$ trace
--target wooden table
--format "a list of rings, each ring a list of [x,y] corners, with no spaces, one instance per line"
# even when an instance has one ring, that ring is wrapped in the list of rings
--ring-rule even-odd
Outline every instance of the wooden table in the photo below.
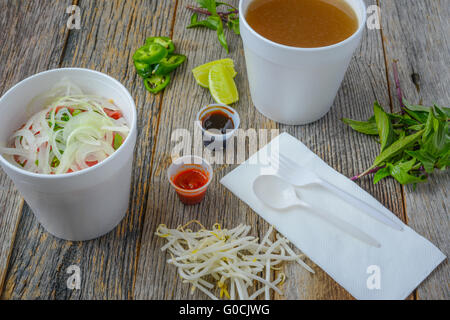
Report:
[[[37,72],[60,67],[86,67],[106,73],[118,79],[130,90],[137,104],[139,133],[135,157],[130,206],[125,219],[115,230],[97,240],[80,243],[59,240],[46,232],[37,222],[29,208],[4,173],[0,171],[0,293],[2,299],[205,299],[202,293],[188,294],[188,286],[180,281],[173,266],[166,264],[166,255],[158,250],[164,242],[153,234],[161,222],[173,227],[193,219],[201,220],[208,227],[219,221],[227,228],[242,223],[253,225],[252,234],[261,236],[268,230],[268,224],[219,183],[219,179],[232,170],[236,165],[215,166],[215,178],[204,202],[200,205],[191,207],[183,206],[169,187],[166,174],[172,148],[171,133],[176,128],[193,129],[193,120],[200,107],[212,102],[209,92],[196,84],[190,70],[198,65],[227,56],[218,43],[214,32],[207,30],[186,30],[190,15],[185,6],[195,1],[168,0],[100,1],[74,0],[81,10],[81,30],[70,30],[65,26],[69,16],[65,11],[73,0],[0,0],[0,91],[1,95],[17,82]],[[274,128],[293,134],[335,169],[350,177],[369,167],[379,148],[370,138],[353,132],[338,120],[344,117],[364,119],[370,115],[375,99],[390,111],[399,110],[391,62],[398,60],[400,79],[406,96],[411,102],[436,103],[447,106],[450,100],[450,0],[366,0],[367,5],[378,4],[382,11],[382,30],[365,30],[361,46],[356,52],[331,111],[318,122],[304,126],[288,126],[276,124],[259,114],[253,106],[250,98],[242,44],[238,36],[228,33],[231,51],[229,57],[234,58],[239,75],[235,78],[241,95],[237,108],[240,113],[242,128]],[[449,172],[433,175],[428,183],[420,185],[414,190],[388,179],[374,186],[370,178],[357,182],[418,232],[430,240],[446,254],[450,254],[448,206]],[[174,75],[171,85],[161,94],[155,96],[147,93],[132,64],[131,54],[145,42],[145,37],[164,34],[173,38],[178,51],[187,55],[189,59]],[[284,286],[285,296],[273,296],[278,299],[352,299],[349,294],[316,266],[313,277],[295,264],[287,264],[284,271],[289,278]],[[446,260],[418,288],[410,299],[449,299],[450,268]],[[80,290],[67,290],[67,268],[71,265],[79,265],[82,281]]]

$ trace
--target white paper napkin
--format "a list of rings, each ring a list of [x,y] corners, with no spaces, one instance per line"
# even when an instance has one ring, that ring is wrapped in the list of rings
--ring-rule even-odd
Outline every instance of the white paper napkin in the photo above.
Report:
[[[372,247],[347,235],[304,209],[297,208],[279,213],[261,203],[254,194],[252,188],[254,180],[261,174],[275,173],[268,164],[269,152],[279,149],[282,154],[313,171],[324,179],[345,190],[350,192],[375,207],[386,211],[395,221],[401,221],[380,203],[356,184],[330,167],[298,140],[286,133],[283,133],[237,168],[222,179],[220,182],[246,203],[263,218],[272,225],[352,295],[358,299],[404,299],[447,257],[430,242],[405,225],[403,231],[397,231],[375,220],[319,186],[300,189],[299,193],[302,199],[326,212],[334,214],[358,227],[381,242],[381,248]]]

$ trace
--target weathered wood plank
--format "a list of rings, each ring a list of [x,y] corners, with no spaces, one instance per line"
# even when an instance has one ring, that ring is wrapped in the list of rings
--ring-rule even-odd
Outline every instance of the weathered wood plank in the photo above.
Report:
[[[150,165],[154,138],[162,96],[152,96],[146,92],[142,82],[135,73],[131,57],[133,52],[144,43],[147,36],[156,35],[170,35],[171,23],[173,17],[175,1],[88,1],[80,0],[79,4],[82,13],[81,30],[74,30],[70,35],[62,66],[73,66],[90,68],[107,73],[122,82],[136,99],[138,111],[138,123],[139,133],[134,162],[134,176],[129,211],[125,219],[116,229],[100,239],[82,243],[68,242],[57,239],[46,233],[36,221],[27,206],[24,210],[24,216],[19,226],[18,236],[14,248],[3,297],[29,299],[39,298],[46,299],[131,299],[141,229],[146,206],[149,187]],[[74,264],[81,268],[81,290],[75,291],[68,290],[66,286],[67,267]]]
[[[177,11],[177,18],[174,31],[174,38],[178,43],[179,51],[188,53],[188,63],[178,70],[173,84],[164,100],[161,117],[161,129],[158,134],[152,182],[153,186],[150,194],[137,273],[135,297],[167,299],[206,298],[203,294],[195,294],[189,297],[188,286],[180,281],[173,266],[166,265],[166,254],[155,254],[164,242],[153,235],[159,223],[174,227],[193,219],[198,219],[208,226],[218,222],[228,228],[240,223],[246,223],[253,226],[253,234],[262,236],[267,229],[268,225],[245,205],[217,182],[236,165],[217,167],[216,175],[204,202],[198,206],[186,207],[179,202],[170,187],[166,177],[166,170],[174,143],[170,143],[172,130],[183,127],[193,132],[193,120],[200,107],[213,101],[208,91],[197,86],[189,70],[197,65],[224,57],[225,53],[218,44],[214,33],[204,30],[185,30],[190,14],[181,5]],[[385,74],[385,68],[380,35],[378,31],[370,31],[365,34],[362,46],[356,54],[332,111],[320,121],[304,127],[280,126],[281,131],[286,131],[297,137],[332,166],[341,172],[349,176],[368,168],[377,152],[377,147],[369,138],[353,133],[338,120],[343,117],[368,117],[375,98],[385,105],[389,102]],[[288,280],[284,286],[287,299],[345,299],[351,297],[327,275],[317,267],[318,274],[312,276],[295,265],[287,265],[285,271],[288,275]],[[241,99],[236,107],[241,117],[241,127],[245,129],[252,128],[278,128],[278,125],[259,114],[254,108],[250,98],[242,46],[239,38],[229,34],[232,51],[229,57],[234,58],[239,75],[236,80]],[[389,182],[375,186],[367,180],[360,184],[401,217],[403,217],[401,194],[401,190],[396,184]]]
[[[13,85],[27,77],[50,68],[58,67],[68,33],[65,23],[67,18],[65,11],[66,7],[71,4],[71,0],[55,2],[49,0],[43,1],[4,1],[0,1],[0,62],[0,95],[4,94]],[[8,177],[0,170],[0,292],[2,291],[8,263],[21,214],[23,200]]]
[[[448,107],[450,100],[450,68],[449,64],[450,40],[450,4],[448,0],[424,1],[390,1],[380,1],[382,12],[382,27],[386,52],[386,59],[388,64],[391,99],[395,109],[399,109],[400,105],[397,99],[393,74],[392,64],[394,60],[398,60],[399,78],[406,98],[413,103],[421,103],[428,105],[435,103]],[[418,185],[415,190],[408,186],[404,192],[409,225],[419,233],[431,241],[448,256],[450,255],[449,212],[448,208],[449,200],[448,191],[450,189],[448,169],[446,173],[436,173],[432,175],[427,183]],[[418,288],[417,293],[418,299],[450,299],[449,283],[450,279],[450,267],[447,259]]]
[[[215,165],[215,176],[204,202],[197,206],[183,206],[169,185],[165,171],[170,163],[170,155],[175,143],[171,142],[172,131],[176,129],[186,129],[193,133],[195,115],[201,107],[214,102],[208,90],[198,87],[190,70],[199,65],[214,60],[227,57],[226,53],[218,43],[216,34],[212,31],[203,29],[187,30],[186,27],[189,22],[190,14],[184,6],[193,3],[179,2],[173,36],[178,51],[187,55],[188,61],[175,72],[171,86],[166,91],[162,107],[160,128],[157,139],[152,176],[152,186],[149,196],[137,272],[135,291],[135,299],[205,299],[204,295],[197,292],[191,296],[189,292],[189,286],[180,281],[174,267],[166,265],[167,255],[158,251],[164,242],[153,235],[160,222],[174,228],[193,219],[199,219],[205,226],[210,227],[217,222],[228,228],[241,223],[252,225],[252,234],[262,236],[269,226],[239,200],[218,183],[220,179],[235,166]],[[236,80],[240,95],[240,100],[236,107],[241,117],[241,124],[243,128],[253,127],[257,128],[268,121],[251,107],[243,53],[240,37],[227,32],[231,53],[229,57],[234,59],[238,73]],[[238,0],[229,2],[237,4]]]
[[[389,106],[389,96],[386,82],[385,67],[381,38],[379,30],[370,30],[366,28],[360,47],[356,51],[331,111],[323,118],[317,122],[306,126],[296,127],[282,126],[282,129],[297,137],[336,170],[349,177],[353,176],[366,170],[372,163],[379,151],[378,145],[369,137],[356,133],[340,121],[341,118],[368,119],[373,113],[373,104],[375,100],[385,106]],[[331,299],[352,298],[349,294],[321,270],[316,268],[317,274],[312,277],[305,272],[295,272],[291,266],[287,266],[285,271],[289,278],[295,278],[285,284],[289,299]],[[370,193],[400,218],[404,217],[401,188],[392,181],[384,181],[374,186],[371,179],[364,179],[357,182],[361,187]],[[367,5],[376,4],[375,0],[365,1]],[[303,286],[306,290],[298,290]]]

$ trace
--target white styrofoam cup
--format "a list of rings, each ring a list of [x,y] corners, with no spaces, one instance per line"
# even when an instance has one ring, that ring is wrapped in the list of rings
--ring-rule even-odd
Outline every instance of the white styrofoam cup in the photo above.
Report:
[[[360,42],[366,19],[366,7],[363,0],[345,0],[354,10],[359,20],[359,28],[352,36],[341,42],[330,46],[315,48],[297,48],[276,43],[265,38],[253,30],[246,21],[245,17],[249,4],[254,0],[241,0],[239,5],[240,19],[240,31],[243,42],[249,83],[252,100],[256,108],[264,115],[270,119],[284,124],[299,125],[314,122],[326,114],[330,109],[343,79],[353,54]]]
[[[11,179],[26,201],[38,220],[47,231],[59,238],[75,241],[82,241],[96,238],[109,232],[122,220],[127,211],[129,200],[132,172],[133,156],[137,133],[137,117],[135,104],[129,92],[121,83],[109,76],[93,70],[77,68],[63,68],[43,72],[30,77],[17,84],[0,98],[0,146],[6,147],[11,134],[25,123],[33,113],[43,109],[42,105],[29,105],[33,98],[49,90],[65,77],[80,87],[84,93],[97,95],[112,99],[121,110],[130,127],[130,133],[120,148],[108,158],[93,167],[72,173],[60,175],[48,175],[31,173],[16,166],[0,155],[0,165]]]

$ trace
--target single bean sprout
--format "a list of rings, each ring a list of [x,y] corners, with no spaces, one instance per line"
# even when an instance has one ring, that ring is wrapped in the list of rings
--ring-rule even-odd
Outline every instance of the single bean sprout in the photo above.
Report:
[[[168,251],[171,257],[167,262],[177,267],[179,275],[184,283],[191,283],[191,295],[198,289],[212,299],[217,300],[225,297],[232,300],[238,299],[243,300],[253,300],[263,294],[266,300],[270,299],[270,289],[282,295],[282,293],[278,286],[284,283],[286,276],[281,271],[276,279],[271,280],[271,270],[280,270],[280,264],[286,261],[295,261],[308,271],[315,273],[301,258],[305,255],[296,255],[289,245],[289,241],[277,234],[274,243],[269,238],[275,228],[271,226],[260,244],[258,238],[248,235],[251,227],[242,224],[233,229],[222,229],[220,224],[215,224],[211,230],[207,230],[200,222],[194,220],[183,226],[170,230],[166,225],[162,224],[157,228],[156,235],[168,241],[160,250]],[[197,232],[186,228],[192,224],[197,224],[200,228]],[[255,290],[255,283],[263,284],[262,288]]]

